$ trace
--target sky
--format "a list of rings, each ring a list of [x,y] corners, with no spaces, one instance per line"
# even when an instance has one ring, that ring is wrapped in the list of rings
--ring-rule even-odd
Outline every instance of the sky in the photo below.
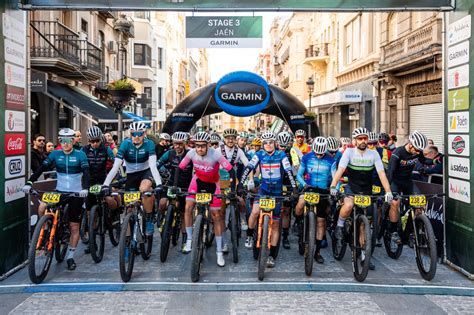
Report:
[[[269,31],[273,19],[278,16],[283,16],[287,17],[291,15],[291,13],[260,12],[254,14],[245,12],[240,12],[235,14],[229,13],[209,13],[195,14],[195,16],[203,15],[208,16],[212,15],[215,16],[262,16],[263,30],[262,28],[263,38],[263,47],[254,49],[248,48],[238,48],[230,49],[216,48],[208,49],[208,64],[211,78],[211,82],[216,82],[227,73],[234,71],[244,70],[253,72],[258,60],[258,54],[264,52],[267,47],[268,49],[270,44]]]

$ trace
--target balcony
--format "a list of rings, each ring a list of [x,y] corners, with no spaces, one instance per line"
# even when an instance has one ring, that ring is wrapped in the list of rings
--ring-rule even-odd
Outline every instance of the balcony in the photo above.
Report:
[[[416,64],[425,62],[427,58],[431,58],[435,55],[442,54],[442,19],[435,19],[421,28],[393,41],[382,47],[381,55],[380,70],[383,71],[387,71],[416,66]]]
[[[101,76],[103,61],[101,49],[85,39],[82,39],[78,34],[57,21],[31,21],[30,25],[31,41],[30,47],[31,67],[44,72],[51,72],[63,77],[80,80],[88,80],[93,81],[98,80]]]
[[[329,56],[329,45],[328,43],[325,43],[316,45],[311,45],[306,49],[305,50],[305,57],[304,64],[310,65],[311,66],[317,69],[319,68],[326,67],[326,66],[329,62],[330,57]]]

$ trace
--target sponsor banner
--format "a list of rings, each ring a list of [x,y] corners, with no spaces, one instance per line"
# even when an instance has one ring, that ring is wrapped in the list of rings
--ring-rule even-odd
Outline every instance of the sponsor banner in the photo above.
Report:
[[[23,110],[24,112],[25,108],[25,93],[23,88],[19,88],[8,85],[6,87],[5,101],[5,105],[7,109]]]
[[[21,88],[25,88],[26,74],[25,69],[24,67],[20,67],[9,63],[5,63],[5,84],[15,86]]]
[[[469,109],[469,88],[461,88],[463,89],[454,90],[450,90],[448,93],[448,110],[451,111],[461,110],[465,110]]]
[[[462,112],[449,112],[448,115],[448,132],[453,133],[468,133],[469,131],[469,113],[468,111],[464,111]]]
[[[463,179],[470,180],[470,159],[468,158],[463,158],[451,156],[449,156],[448,159],[448,173],[450,177],[455,177]]]
[[[33,92],[46,92],[47,90],[47,74],[43,72],[32,71],[31,74],[30,91]]]
[[[23,67],[25,66],[25,47],[12,41],[6,38],[5,37],[4,43],[5,61],[13,63]]]
[[[469,86],[469,64],[467,64],[459,67],[453,68],[448,70],[448,89],[454,89]]]
[[[470,204],[471,200],[471,193],[470,182],[468,181],[464,181],[452,178],[448,178],[448,194],[450,198],[463,202]]]
[[[5,199],[5,203],[13,201],[19,199],[24,198],[25,196],[21,189],[25,184],[25,179],[26,178],[22,177],[16,179],[5,181],[4,192]]]
[[[25,176],[25,170],[26,166],[25,161],[25,157],[24,155],[22,156],[5,157],[5,178],[8,178],[7,179],[21,176]]]
[[[25,120],[26,122],[25,112],[6,110],[5,113],[5,131],[12,132],[25,132]]]
[[[26,28],[25,24],[17,19],[6,13],[2,13],[3,21],[3,34],[5,37],[10,39],[20,44],[24,45],[26,40],[26,34],[25,30]]]
[[[448,46],[450,46],[457,43],[470,38],[471,34],[471,15],[467,15],[467,16],[452,23],[448,26],[448,35],[447,40]]]
[[[263,40],[260,38],[223,38],[219,39],[213,38],[188,38],[186,41],[186,46],[189,50],[189,48],[263,48]]]
[[[16,155],[22,155],[26,153],[26,137],[24,133],[6,133],[4,136],[4,149],[5,155],[9,156]]]
[[[465,156],[469,156],[470,152],[469,139],[469,135],[454,135],[448,134],[448,152],[450,155]]]
[[[454,67],[469,62],[470,49],[469,46],[469,41],[465,41],[458,44],[448,48],[448,53],[447,57],[448,61],[448,68]]]

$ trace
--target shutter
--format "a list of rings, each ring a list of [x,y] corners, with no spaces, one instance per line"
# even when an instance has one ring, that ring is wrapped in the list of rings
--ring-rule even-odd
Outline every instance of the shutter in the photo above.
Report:
[[[414,105],[410,106],[410,119],[409,126],[410,132],[417,130],[421,132],[426,135],[428,139],[433,139],[435,146],[437,146],[440,152],[444,153],[444,109],[442,103],[434,103],[436,104]]]

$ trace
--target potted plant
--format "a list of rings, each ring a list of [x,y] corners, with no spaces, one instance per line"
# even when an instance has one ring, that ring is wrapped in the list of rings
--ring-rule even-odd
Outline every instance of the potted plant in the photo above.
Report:
[[[119,80],[114,81],[110,83],[107,85],[107,89],[112,99],[112,101],[117,102],[128,102],[134,93],[135,89],[131,81],[129,81],[126,77]]]

